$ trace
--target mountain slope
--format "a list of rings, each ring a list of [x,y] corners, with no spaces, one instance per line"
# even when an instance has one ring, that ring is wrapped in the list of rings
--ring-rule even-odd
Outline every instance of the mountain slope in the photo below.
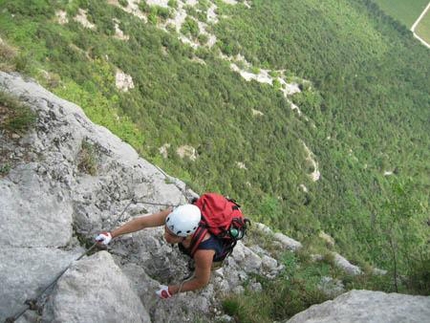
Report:
[[[410,252],[415,251],[419,260],[425,247],[426,213],[428,209],[430,141],[427,125],[430,111],[428,50],[415,41],[406,29],[375,9],[368,1],[257,1],[228,4],[222,1],[186,1],[160,2],[170,13],[159,7],[136,1],[119,2],[75,1],[69,3],[40,1],[28,7],[24,1],[7,1],[2,4],[1,19],[2,25],[1,38],[18,50],[17,66],[36,76],[58,94],[81,105],[92,120],[106,126],[132,144],[140,153],[189,183],[198,191],[216,190],[237,198],[249,214],[312,244],[321,229],[336,238],[337,246],[358,262],[376,263],[386,268],[394,268],[394,256],[386,257],[392,241],[401,246],[396,255],[403,272],[411,272],[418,260],[406,258]],[[240,53],[251,66],[239,60],[237,66],[255,74],[264,68],[290,82],[299,84],[302,92],[284,96],[280,81],[269,83],[247,82],[231,68],[230,60]],[[118,69],[132,78],[134,87],[127,90],[119,89],[115,81]],[[178,157],[177,150],[187,147],[197,156],[196,160]],[[199,23],[207,24],[204,30],[217,38],[214,46],[202,34]],[[183,18],[181,27],[166,23],[169,19],[183,17],[184,11],[189,19]],[[315,172],[317,164],[321,177],[316,181],[309,175]],[[117,27],[129,38],[117,38]],[[65,16],[68,22],[60,22],[59,16]],[[177,39],[187,37],[186,45]],[[300,108],[292,109],[291,100]],[[83,16],[90,23],[82,25]]]
[[[364,275],[338,254],[333,262],[320,255],[306,255],[300,243],[255,222],[243,240],[239,241],[233,252],[220,269],[213,272],[211,282],[203,290],[182,293],[168,300],[159,300],[155,293],[160,284],[179,283],[191,275],[187,257],[163,239],[163,228],[150,228],[115,238],[106,250],[99,250],[94,243],[94,234],[112,228],[137,216],[182,203],[196,196],[184,183],[144,160],[128,145],[104,128],[92,123],[78,106],[54,95],[31,80],[23,79],[20,75],[0,72],[1,110],[7,115],[0,122],[6,126],[0,138],[2,157],[9,156],[10,170],[2,170],[0,178],[0,220],[1,234],[0,274],[2,297],[0,301],[0,319],[32,322],[121,322],[125,321],[136,322],[229,322],[233,320],[261,323],[284,320],[314,304],[343,293],[346,287],[366,278],[387,280],[387,276]],[[311,319],[324,317],[328,320],[347,320],[360,316],[364,323],[379,322],[382,316],[398,321],[406,315],[411,322],[422,322],[428,316],[430,297],[366,291],[351,291],[331,301],[313,307],[291,320]],[[27,119],[24,127],[12,127],[12,120],[17,120],[19,109],[30,111],[37,117]],[[338,266],[347,272],[342,281]],[[342,311],[332,311],[333,304],[342,307]],[[32,303],[23,306],[28,297]],[[371,308],[377,303],[376,312]]]

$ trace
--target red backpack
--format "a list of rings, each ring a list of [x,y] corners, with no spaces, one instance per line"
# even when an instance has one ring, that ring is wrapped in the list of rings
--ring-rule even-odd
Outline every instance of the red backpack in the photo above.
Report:
[[[245,234],[247,227],[250,222],[243,214],[240,209],[240,206],[233,200],[216,193],[206,193],[192,203],[201,209],[202,218],[196,231],[193,236],[190,249],[191,258],[197,250],[197,248],[204,238],[207,232],[209,232],[219,238],[222,239],[224,247],[221,255],[216,258],[223,260],[229,255],[230,255],[238,240],[242,239]]]

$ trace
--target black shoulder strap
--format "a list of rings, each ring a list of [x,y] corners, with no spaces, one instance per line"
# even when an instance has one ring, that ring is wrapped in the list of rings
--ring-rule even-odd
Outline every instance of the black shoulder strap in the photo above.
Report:
[[[193,235],[191,242],[190,248],[190,254],[192,258],[197,250],[197,248],[204,238],[208,230],[207,228],[201,225],[200,224],[196,231]]]

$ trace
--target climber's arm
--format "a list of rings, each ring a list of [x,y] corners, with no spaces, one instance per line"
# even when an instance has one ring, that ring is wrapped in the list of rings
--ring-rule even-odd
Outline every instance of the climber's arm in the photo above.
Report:
[[[141,216],[134,219],[130,221],[119,227],[111,232],[112,238],[125,234],[141,230],[145,228],[159,226],[164,225],[167,215],[171,213],[171,208],[149,215]]]
[[[211,273],[211,269],[215,252],[214,250],[197,250],[194,256],[195,264],[195,270],[194,277],[190,280],[185,282],[181,285],[173,285],[169,286],[169,294],[173,295],[179,292],[191,291],[196,290],[202,288],[208,284],[210,279]]]

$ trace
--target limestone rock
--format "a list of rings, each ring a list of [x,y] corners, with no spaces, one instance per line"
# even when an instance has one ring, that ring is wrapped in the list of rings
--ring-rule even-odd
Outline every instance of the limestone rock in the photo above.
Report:
[[[5,136],[2,140],[10,151],[21,151],[7,175],[0,178],[0,246],[2,250],[0,257],[0,279],[1,283],[0,321],[17,313],[26,299],[34,297],[54,280],[56,276],[83,252],[78,241],[92,240],[94,234],[102,230],[109,230],[134,216],[153,212],[169,205],[184,203],[192,193],[188,192],[184,183],[166,181],[166,174],[139,156],[134,149],[104,128],[92,123],[79,107],[54,95],[30,80],[25,80],[18,75],[0,72],[0,89],[13,94],[37,113],[37,121],[34,128],[17,140],[6,142]],[[94,174],[85,173],[79,167],[79,156],[85,141],[93,148],[96,170]],[[157,237],[149,235],[148,248],[158,248],[162,239],[159,233]],[[159,284],[149,278],[141,284],[154,290]],[[20,320],[26,317],[29,322],[39,322],[41,318],[25,314]],[[146,260],[150,257],[148,250],[137,254],[145,254]],[[133,244],[133,249],[140,250],[140,245]],[[89,293],[90,289],[82,292]]]
[[[318,288],[326,295],[330,298],[334,298],[345,292],[345,289],[343,284],[342,281],[327,276],[323,276],[325,277],[322,277],[318,285]]]
[[[18,97],[32,108],[38,115],[37,125],[18,141],[25,144],[22,156],[34,156],[29,163],[24,157],[17,161],[8,174],[0,179],[0,226],[4,232],[0,239],[0,247],[8,251],[1,255],[0,276],[5,301],[0,302],[1,320],[16,313],[28,296],[34,297],[74,260],[78,258],[80,241],[91,241],[95,233],[115,227],[135,216],[151,213],[169,205],[177,205],[197,196],[181,181],[166,174],[162,170],[139,157],[135,150],[106,129],[92,123],[78,106],[57,97],[32,81],[24,80],[19,76],[0,72],[0,88]],[[179,283],[191,274],[187,258],[163,240],[163,228],[154,228],[126,235],[116,239],[109,245],[110,257],[106,252],[75,262],[59,281],[54,293],[49,296],[41,318],[33,312],[20,318],[32,323],[40,320],[62,322],[104,320],[102,315],[125,315],[121,321],[149,320],[148,315],[138,316],[149,312],[152,322],[164,322],[174,318],[180,322],[212,314],[212,309],[220,307],[218,293],[224,294],[233,290],[241,291],[249,273],[263,274],[274,271],[276,262],[266,255],[263,266],[262,255],[267,254],[259,247],[256,253],[240,242],[234,255],[225,262],[222,276],[213,275],[210,284],[200,291],[183,293],[166,302],[156,298],[155,293],[160,284]],[[78,166],[84,144],[93,147],[95,170],[91,175]],[[125,298],[127,313],[115,309],[114,303],[122,304],[120,297]],[[99,302],[99,298],[107,297],[107,309]],[[14,142],[8,143],[12,151],[21,148]],[[32,270],[16,270],[23,264]],[[97,314],[93,308],[103,308]],[[102,263],[107,269],[100,269]]]
[[[142,323],[151,322],[149,315],[141,303],[139,298],[132,288],[130,282],[113,260],[109,253],[105,251],[101,251],[88,258],[75,263],[69,269],[59,280],[54,291],[45,307],[44,322],[89,322],[131,322]]]
[[[333,253],[334,257],[335,264],[346,272],[351,275],[357,275],[361,274],[362,271],[361,270],[359,267],[352,264],[346,259],[342,256],[337,253]]]
[[[393,293],[387,294],[382,292],[378,292],[362,290],[353,290],[338,297],[332,301],[328,301],[318,305],[314,305],[302,312],[297,314],[285,323],[322,323],[343,322],[366,323],[396,323],[400,322],[409,323],[418,323],[429,322],[430,314],[430,297],[405,295]]]
[[[296,251],[301,248],[302,248],[302,244],[299,242],[293,239],[288,237],[285,235],[281,233],[275,233],[274,235],[274,239],[281,243],[284,249],[286,249]]]
[[[8,317],[14,316],[24,308],[24,302],[28,299],[34,299],[44,289],[52,283],[55,279],[73,260],[78,258],[80,253],[84,250],[78,249],[71,251],[64,251],[54,248],[28,248],[8,247],[2,246],[0,254],[0,322],[2,322]]]
[[[33,164],[22,165],[11,171],[8,177],[0,181],[0,230],[2,233],[0,236],[0,244],[5,246],[28,247],[56,247],[65,246],[72,237],[72,207],[71,203],[65,200],[61,192],[56,191],[56,183],[49,183],[44,175],[38,173],[37,166]]]

